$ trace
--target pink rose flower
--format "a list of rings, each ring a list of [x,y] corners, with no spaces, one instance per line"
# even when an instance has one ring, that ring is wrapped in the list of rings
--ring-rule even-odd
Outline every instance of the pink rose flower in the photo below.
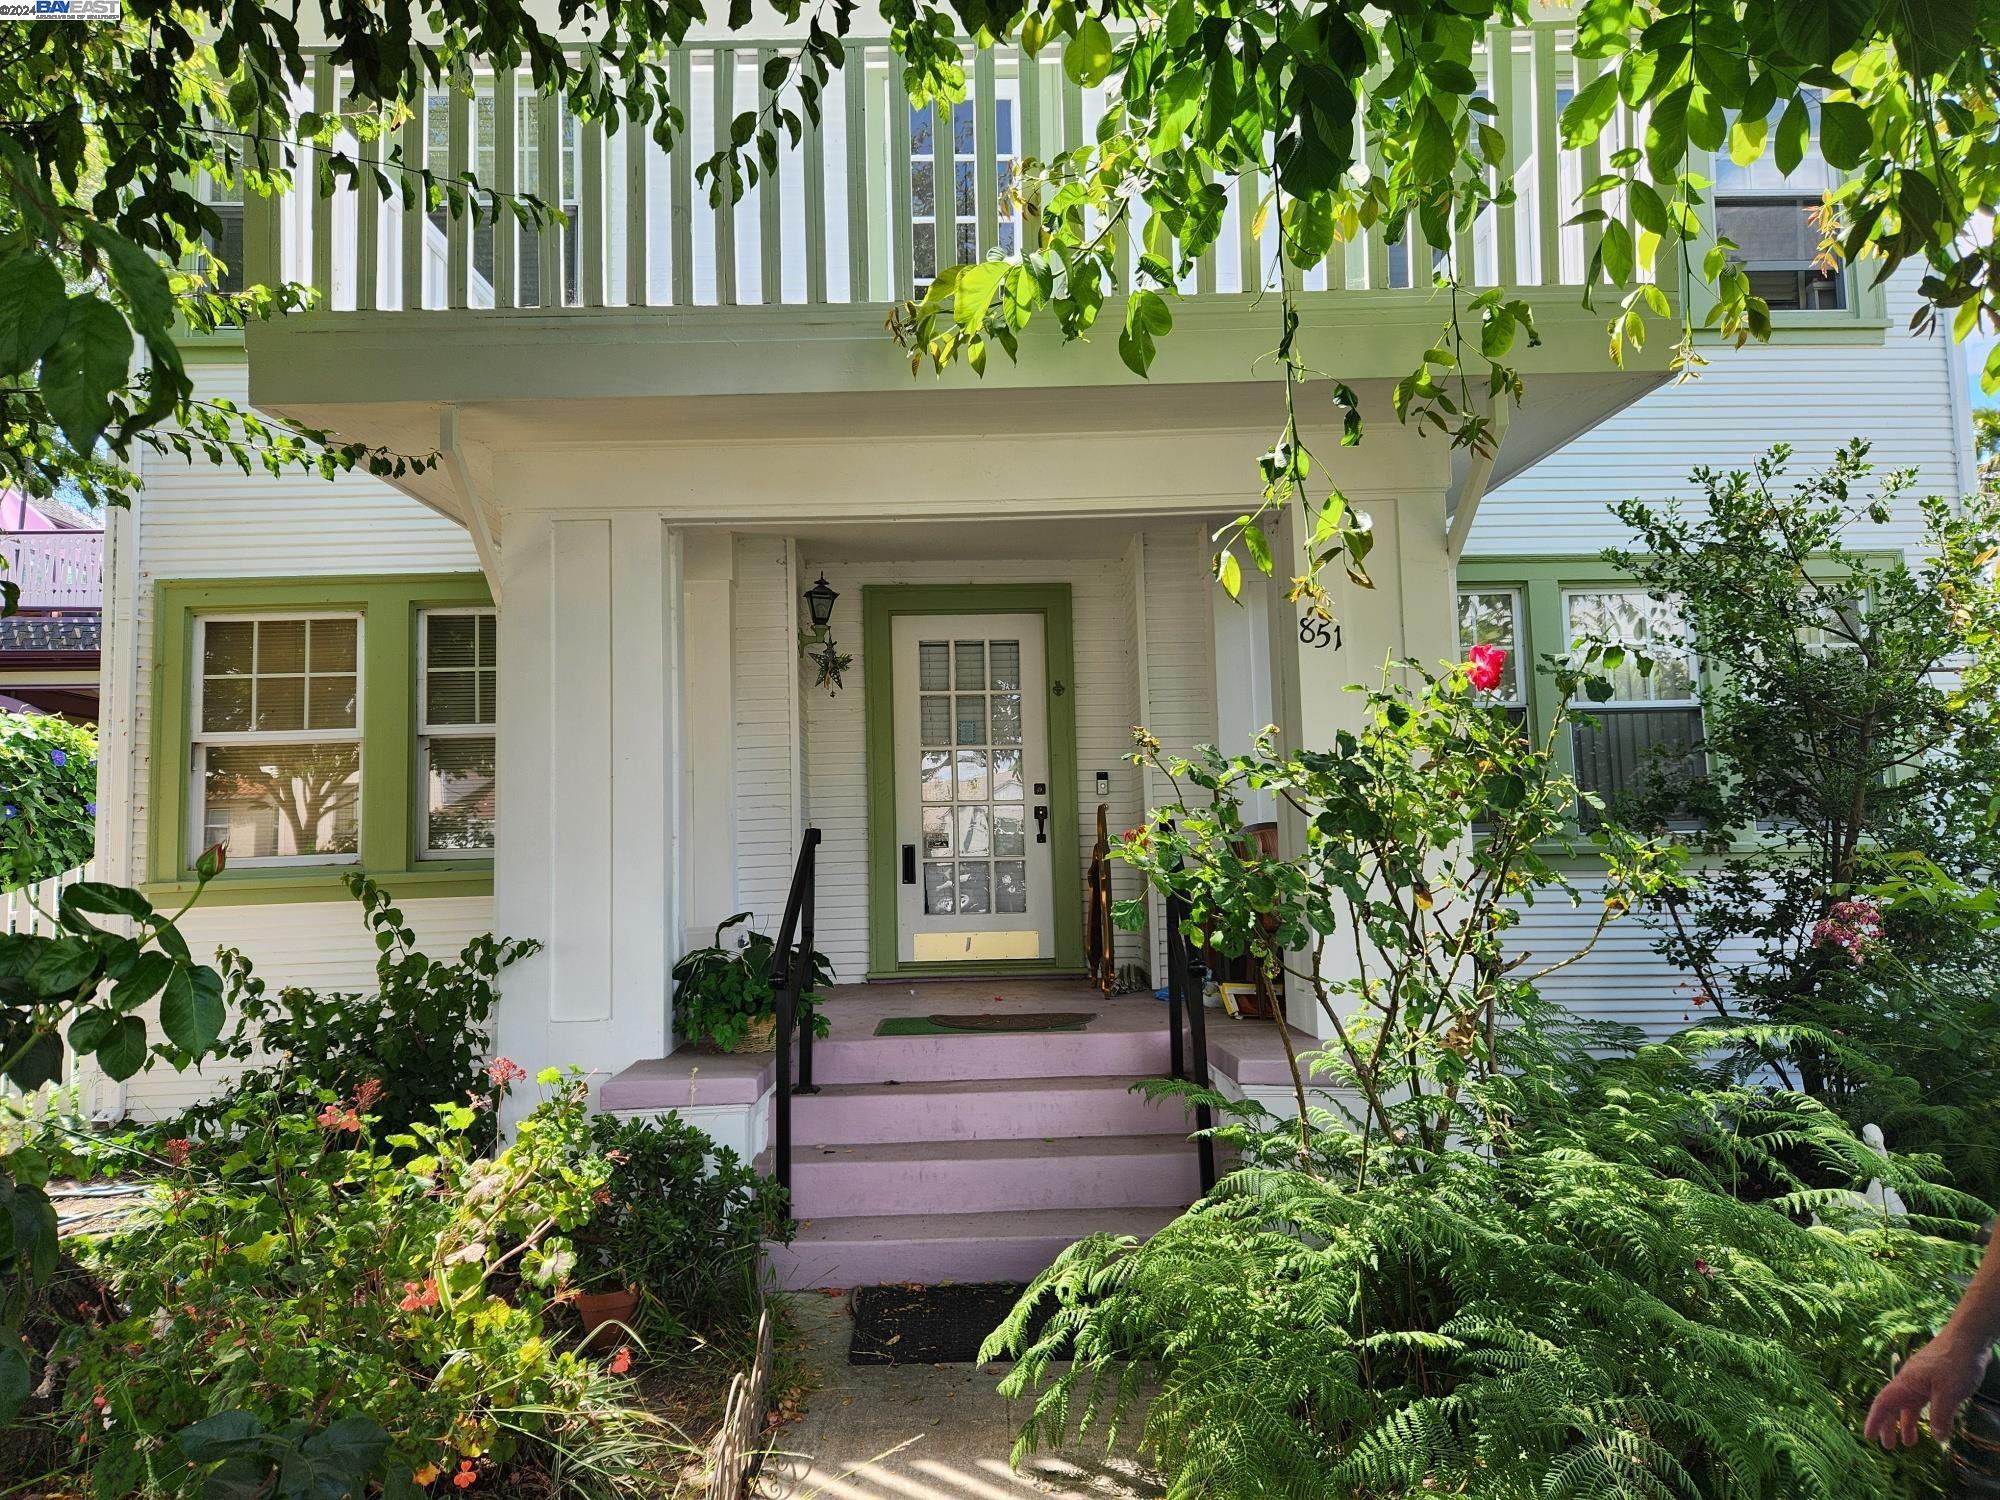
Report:
[[[1501,648],[1486,643],[1471,647],[1466,665],[1468,678],[1473,688],[1480,692],[1490,692],[1499,687],[1504,675],[1507,653]]]

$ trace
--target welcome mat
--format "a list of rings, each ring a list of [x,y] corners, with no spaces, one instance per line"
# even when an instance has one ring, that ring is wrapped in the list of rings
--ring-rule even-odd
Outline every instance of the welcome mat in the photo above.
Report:
[[[851,1365],[973,1363],[985,1338],[1003,1322],[1025,1288],[1021,1283],[970,1283],[927,1286],[893,1285],[855,1287],[849,1295],[853,1329],[848,1359]]]
[[[1098,1017],[1096,1013],[1062,1012],[1020,1012],[1003,1014],[991,1013],[935,1014],[887,1018],[879,1022],[874,1035],[879,1036],[915,1036],[1039,1032],[1052,1031],[1079,1032]]]

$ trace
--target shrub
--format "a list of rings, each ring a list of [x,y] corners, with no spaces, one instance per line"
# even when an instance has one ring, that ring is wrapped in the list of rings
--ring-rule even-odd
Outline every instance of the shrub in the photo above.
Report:
[[[672,971],[676,1023],[683,1036],[710,1042],[726,1053],[741,1049],[753,1025],[776,1015],[776,990],[772,979],[777,950],[770,935],[746,930],[741,947],[724,946],[724,933],[751,918],[749,912],[735,914],[718,926],[713,945],[686,953]],[[817,990],[833,980],[832,964],[824,955],[816,952],[811,957],[812,971],[800,996],[799,1024],[812,1026],[816,1037],[829,1035],[829,1022],[816,1008]]]
[[[21,887],[82,866],[91,859],[95,844],[97,739],[93,729],[53,717],[29,713],[0,712],[0,891]]]
[[[582,1279],[603,1287],[636,1286],[642,1293],[642,1316],[649,1336],[662,1342],[694,1334],[714,1341],[753,1328],[762,1297],[763,1247],[766,1240],[789,1240],[793,1232],[781,1188],[727,1148],[718,1148],[704,1132],[672,1115],[644,1121],[599,1114],[591,1124],[591,1154],[610,1163],[606,1197],[579,1240]]]
[[[327,994],[301,987],[285,987],[273,997],[245,954],[229,949],[219,955],[227,1001],[237,1018],[221,1054],[237,1061],[268,1058],[217,1099],[196,1107],[164,1134],[211,1133],[228,1118],[238,1099],[272,1091],[303,1098],[325,1090],[348,1097],[368,1085],[383,1139],[431,1118],[437,1101],[467,1101],[487,1087],[485,1064],[501,971],[540,948],[537,941],[475,936],[452,963],[428,957],[415,948],[416,936],[387,891],[357,872],[344,877],[379,948],[376,990],[370,994]],[[479,1129],[491,1124],[491,1114],[478,1117]]]
[[[1943,1155],[1962,1188],[2000,1200],[2000,1048],[1989,979],[2000,953],[1987,885],[2000,854],[1993,799],[2000,761],[2000,593],[1990,563],[2000,539],[2000,491],[1919,505],[1922,530],[1906,562],[1893,524],[1910,474],[1876,475],[1858,441],[1808,477],[1788,482],[1789,450],[1778,446],[1748,472],[1695,471],[1701,505],[1627,503],[1614,508],[1639,539],[1639,550],[1606,555],[1651,592],[1683,600],[1704,663],[1700,695],[1709,772],[1698,785],[1664,793],[1705,808],[1707,830],[1686,837],[1709,861],[1682,901],[1665,909],[1660,947],[1704,994],[1741,1015],[1832,1035],[1836,1048],[1800,1034],[1774,1065],[1856,1125],[1877,1121],[1897,1147]],[[1626,810],[1634,820],[1662,811],[1643,804]]]
[[[1570,1021],[1536,994],[1537,978],[1576,955],[1536,955],[1539,972],[1509,953],[1505,937],[1526,903],[1591,902],[1597,933],[1678,880],[1676,849],[1599,821],[1584,844],[1569,818],[1579,793],[1539,743],[1474,691],[1489,662],[1371,692],[1359,726],[1326,749],[1277,754],[1268,734],[1248,757],[1163,761],[1148,738],[1138,756],[1172,777],[1177,799],[1160,824],[1121,846],[1154,886],[1189,901],[1184,937],[1251,958],[1325,1016],[1331,1042],[1295,1063],[1297,1117],[1285,1122],[1207,1094],[1241,1163],[1202,1203],[1144,1243],[1101,1235],[1074,1247],[1033,1284],[983,1354],[1020,1356],[1002,1389],[1035,1396],[1025,1446],[1117,1419],[1151,1386],[1143,1433],[1179,1494],[1230,1497],[1450,1494],[1517,1500],[1559,1495],[1764,1500],[1807,1494],[1851,1500],[1935,1493],[1936,1452],[1886,1455],[1861,1441],[1860,1418],[1894,1355],[1944,1316],[1970,1263],[1973,1202],[1867,1146],[1818,1100],[1752,1085],[1708,1061],[1714,1049],[1790,1047],[1798,1032],[1703,1030],[1676,1044],[1637,1048],[1630,1033]],[[1267,788],[1299,816],[1303,847],[1277,859],[1244,837],[1242,797]],[[1858,1191],[1877,1176],[1934,1217],[1890,1221]],[[1606,651],[1556,670],[1564,704],[1584,694]],[[1603,877],[1586,889],[1566,870],[1581,857]]]
[[[646,1493],[638,1455],[643,1419],[628,1409],[623,1357],[587,1357],[566,1341],[554,1311],[569,1292],[575,1254],[567,1235],[587,1220],[610,1166],[589,1150],[587,1087],[550,1072],[541,1081],[552,1090],[497,1158],[480,1156],[480,1108],[452,1103],[398,1141],[380,1139],[369,1099],[320,1093],[316,1110],[288,1092],[240,1095],[229,1112],[230,1153],[205,1153],[157,1188],[138,1227],[92,1246],[92,1260],[116,1296],[116,1321],[77,1334],[64,1405],[90,1484],[98,1494],[317,1496],[364,1491],[372,1479],[386,1496],[413,1496],[441,1477],[526,1467],[568,1494]]]

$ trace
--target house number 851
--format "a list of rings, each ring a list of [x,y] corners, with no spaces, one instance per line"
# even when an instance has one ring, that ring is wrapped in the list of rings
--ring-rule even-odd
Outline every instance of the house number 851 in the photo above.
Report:
[[[1309,615],[1300,620],[1298,630],[1300,642],[1316,649],[1324,649],[1330,646],[1335,649],[1342,649],[1341,627],[1338,623],[1330,624],[1320,617]]]

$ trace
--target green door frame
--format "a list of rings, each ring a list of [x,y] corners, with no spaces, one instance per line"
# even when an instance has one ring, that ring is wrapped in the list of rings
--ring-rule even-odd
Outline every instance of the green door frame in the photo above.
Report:
[[[862,591],[871,978],[965,974],[1063,974],[1083,971],[1083,947],[1072,608],[1068,584],[1035,585],[865,586]],[[885,669],[892,659],[892,622],[897,615],[1039,614],[1044,622],[1051,797],[1052,885],[1056,951],[1053,959],[982,962],[906,963],[899,958],[893,672]]]

